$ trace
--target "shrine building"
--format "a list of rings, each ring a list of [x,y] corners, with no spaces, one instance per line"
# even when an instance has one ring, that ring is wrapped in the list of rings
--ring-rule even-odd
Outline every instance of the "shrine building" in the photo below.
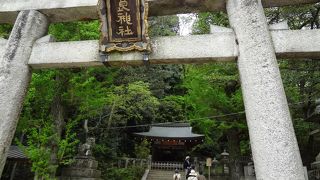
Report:
[[[146,139],[151,142],[152,148],[152,161],[179,161],[183,160],[183,159],[186,154],[188,150],[197,145],[203,143],[204,135],[192,133],[192,128],[189,123],[171,123],[169,124],[153,125],[148,132],[134,133],[137,139],[141,140]]]

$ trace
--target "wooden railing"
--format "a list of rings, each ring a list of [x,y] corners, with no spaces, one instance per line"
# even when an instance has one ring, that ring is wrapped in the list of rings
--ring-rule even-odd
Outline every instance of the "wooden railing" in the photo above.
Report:
[[[144,167],[147,169],[170,170],[174,170],[176,169],[180,170],[183,170],[183,162],[175,162],[165,161],[167,162],[161,161],[155,161],[151,162],[151,157],[147,158],[149,159],[128,158],[119,158],[118,161],[111,164],[112,167],[125,168],[131,167],[134,166]],[[198,171],[206,169],[206,162],[204,161],[195,161],[193,163]],[[213,165],[212,169],[214,168],[216,169],[216,173],[221,174],[229,174],[224,172],[219,172],[224,170],[222,170],[223,163],[219,162],[218,164],[214,165]],[[235,161],[239,163],[246,163],[251,161],[251,157],[241,157]]]
[[[254,162],[253,161],[251,156],[239,156],[241,157],[237,158],[237,161],[240,163],[246,164],[250,162]]]
[[[110,166],[114,168],[114,167],[121,168],[126,168],[135,166],[149,168],[151,163],[149,159],[145,159],[131,158],[127,158],[123,157],[125,158],[120,158],[116,161],[113,161],[115,162],[109,164]]]
[[[316,170],[312,170],[308,171],[308,174],[309,180],[320,180],[320,169],[314,169]]]
[[[167,162],[155,161],[157,162],[152,162],[151,165],[151,169],[167,170],[173,170],[177,169],[179,170],[183,170],[183,163],[179,162]]]

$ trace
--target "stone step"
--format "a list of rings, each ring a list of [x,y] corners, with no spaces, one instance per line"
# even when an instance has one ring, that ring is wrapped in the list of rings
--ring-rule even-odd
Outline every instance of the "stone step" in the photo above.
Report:
[[[148,175],[147,180],[172,180],[174,172],[175,171],[167,171],[155,170],[151,170]],[[180,172],[182,179],[184,179],[185,175],[184,176],[184,172]]]
[[[98,178],[94,178],[80,177],[61,177],[57,179],[62,180],[102,180],[104,179]]]

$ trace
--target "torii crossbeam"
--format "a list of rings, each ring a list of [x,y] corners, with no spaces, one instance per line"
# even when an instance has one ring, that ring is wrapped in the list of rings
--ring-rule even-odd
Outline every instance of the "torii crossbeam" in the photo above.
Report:
[[[239,69],[253,156],[257,179],[289,179],[300,180],[305,179],[301,159],[277,62],[276,57],[295,58],[320,58],[320,30],[301,30],[297,31],[283,30],[269,30],[262,6],[269,7],[313,3],[319,2],[319,0],[206,0],[150,0],[150,15],[163,15],[181,13],[220,10],[227,11],[232,29],[231,31],[188,37],[165,37],[153,39],[153,46],[154,52],[150,56],[150,63],[161,64],[199,63],[213,61],[237,61]],[[13,30],[8,40],[0,40],[0,175],[2,172],[8,150],[12,140],[29,82],[32,68],[63,68],[102,65],[99,58],[97,41],[68,42],[50,43],[50,38],[37,40],[45,35],[49,22],[60,22],[89,19],[97,19],[98,15],[96,9],[97,0],[58,0],[54,1],[44,0],[2,0],[0,7],[0,23],[15,23]],[[141,64],[142,56],[137,53],[116,53],[110,55],[109,64],[119,66],[137,64]]]
[[[0,7],[0,23],[14,23],[17,16],[20,11],[27,10],[36,10],[47,16],[51,22],[63,22],[81,20],[87,20],[98,19],[97,8],[98,0],[40,0],[1,0]],[[157,16],[170,15],[184,13],[206,12],[215,11],[226,11],[226,0],[148,0],[150,7],[150,16]],[[314,3],[319,2],[319,0],[262,0],[263,6],[267,8],[270,7],[277,7],[290,5],[294,5]]]

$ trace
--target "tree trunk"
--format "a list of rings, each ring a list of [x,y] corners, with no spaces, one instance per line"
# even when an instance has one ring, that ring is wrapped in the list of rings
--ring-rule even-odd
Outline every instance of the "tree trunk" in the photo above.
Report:
[[[53,120],[54,128],[54,130],[56,134],[56,139],[53,139],[51,145],[51,150],[50,165],[57,165],[58,167],[58,151],[59,149],[58,144],[61,139],[63,130],[65,126],[64,115],[63,116],[64,109],[62,103],[62,89],[60,79],[58,74],[56,78],[56,83],[58,84],[57,91],[53,99],[53,101],[51,107],[51,112]],[[52,178],[54,178],[56,172],[52,172],[51,177]]]
[[[12,169],[10,176],[10,180],[14,180],[14,177],[16,172],[17,162],[15,162]]]
[[[239,133],[237,129],[233,128],[234,129],[230,129],[227,133],[228,144],[229,150],[229,155],[230,153],[229,159],[230,159],[229,163],[231,179],[234,180],[240,180],[241,176],[243,176],[243,168],[242,164],[239,163],[238,159],[241,155],[240,146],[240,142]]]
[[[112,121],[113,116],[116,103],[116,101],[113,101],[112,107],[110,113],[108,120],[107,127],[107,132],[106,136],[110,135],[109,134]]]

